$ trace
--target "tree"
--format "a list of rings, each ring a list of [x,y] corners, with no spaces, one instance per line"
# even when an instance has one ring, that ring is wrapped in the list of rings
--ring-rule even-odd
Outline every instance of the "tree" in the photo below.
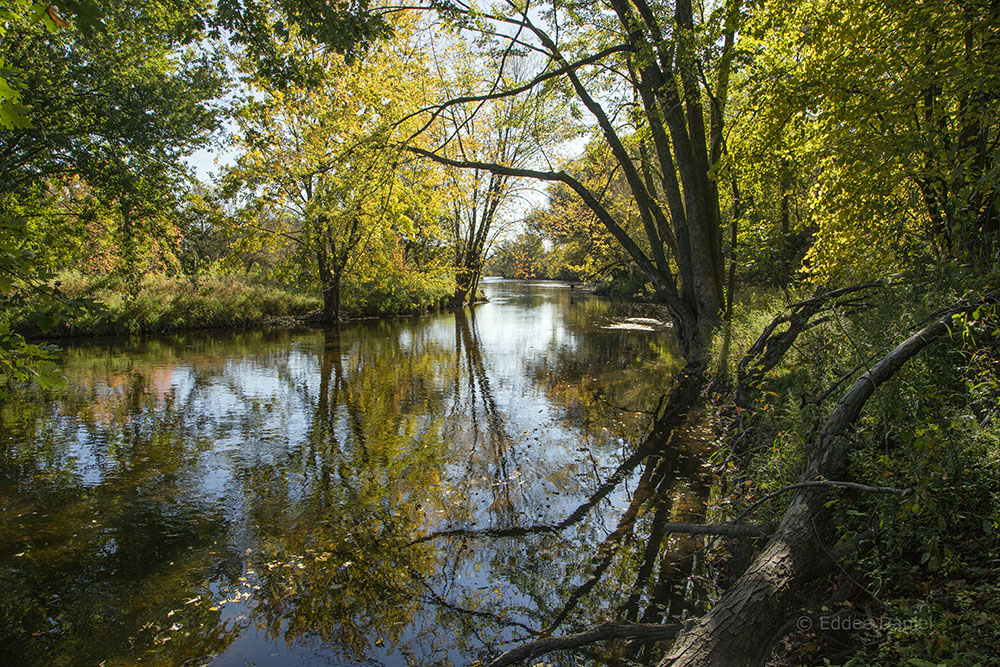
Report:
[[[120,200],[126,207],[136,208],[158,188],[168,192],[187,176],[182,158],[202,145],[218,125],[213,99],[222,93],[221,59],[201,41],[206,5],[200,0],[191,0],[179,4],[145,3],[140,10],[124,3],[105,5],[104,30],[87,36],[70,29],[51,35],[38,25],[23,21],[7,26],[11,42],[6,55],[10,65],[18,68],[26,83],[22,101],[33,110],[32,127],[17,128],[0,136],[0,170],[4,175],[0,192],[23,199],[54,179],[72,175],[81,178],[106,200]]]
[[[0,128],[9,129],[30,127],[29,110],[23,103],[21,90],[28,87],[21,75],[23,70],[8,63],[4,56],[0,53]],[[9,0],[0,10],[0,44],[6,37],[7,29],[12,24],[42,25],[50,32],[72,27],[53,5],[25,0]],[[74,1],[62,4],[71,10],[80,29],[86,32],[91,31],[100,23],[97,6],[85,0],[82,2]]]
[[[524,231],[515,238],[504,238],[490,255],[487,266],[489,271],[496,273],[506,278],[524,279],[537,278],[549,278],[542,265],[545,259],[545,251],[541,237],[528,231]]]
[[[569,174],[540,164],[530,168],[439,154],[425,154],[447,165],[566,184],[590,207],[631,258],[673,316],[686,356],[700,364],[706,335],[718,321],[723,303],[720,199],[710,171],[721,155],[723,122],[739,3],[727,3],[697,22],[689,0],[669,5],[615,0],[605,5],[522,7],[511,1],[489,8],[457,1],[439,10],[455,27],[479,34],[501,53],[529,52],[542,64],[535,76],[522,76],[516,83],[505,78],[508,66],[501,59],[495,81],[476,95],[443,101],[438,109],[523,95],[564,93],[593,117],[595,133],[606,143],[623,175],[642,219],[642,235],[632,235],[590,189]]]
[[[534,163],[565,134],[564,123],[552,115],[551,102],[547,96],[529,93],[522,99],[511,97],[451,105],[441,110],[433,127],[436,134],[437,154],[464,162],[501,164],[517,168]],[[449,165],[445,171],[446,177],[449,239],[452,245],[455,276],[454,305],[461,305],[475,299],[486,256],[495,238],[510,221],[511,208],[524,190],[524,180],[477,166],[466,168]],[[439,75],[446,79],[441,95],[449,99],[474,96],[477,89],[489,83],[489,72],[495,71],[500,57],[495,54],[476,55],[460,43],[435,44],[436,51],[444,50],[455,53],[449,61],[436,63]],[[502,61],[508,71],[499,73],[505,85],[518,78],[525,67],[524,59],[507,54]]]
[[[564,183],[554,183],[549,188],[547,205],[530,212],[526,219],[527,227],[550,242],[552,250],[548,259],[550,277],[573,277],[578,279],[593,280],[614,276],[632,276],[635,268],[627,253],[601,223],[592,210]],[[641,220],[628,187],[607,146],[600,140],[589,144],[583,157],[566,165],[565,170],[592,191],[630,234],[642,238]],[[645,282],[640,275],[637,281]]]
[[[291,243],[298,258],[313,268],[324,299],[323,317],[330,322],[339,318],[343,282],[348,274],[373,270],[373,255],[390,252],[397,239],[418,235],[418,227],[432,221],[429,173],[411,162],[404,164],[392,140],[407,128],[392,123],[426,96],[430,85],[425,76],[425,54],[411,39],[417,26],[402,19],[397,24],[397,34],[367,60],[349,62],[342,56],[324,51],[294,31],[286,40],[274,32],[268,38],[278,41],[288,58],[309,63],[316,81],[285,86],[261,73],[254,58],[245,57],[240,66],[251,92],[238,106],[235,117],[240,131],[233,139],[240,156],[227,176],[229,190],[243,200],[248,243]],[[258,213],[269,210],[271,225],[262,228]]]
[[[152,239],[170,240],[176,236],[171,216],[191,178],[183,158],[205,143],[218,124],[214,99],[221,94],[223,83],[220,59],[202,39],[205,4],[198,0],[179,3],[146,3],[139,10],[120,2],[102,5],[104,30],[86,34],[71,28],[52,35],[39,25],[24,21],[12,23],[7,32],[15,39],[7,54],[9,62],[20,69],[26,84],[22,101],[33,110],[31,126],[4,132],[0,139],[0,199],[5,209],[26,219],[27,245],[42,260],[75,262],[88,256],[79,242],[85,228],[99,227],[110,245],[118,246],[118,267],[123,270],[141,269],[140,248]],[[53,258],[51,248],[58,248],[62,256]]]
[[[995,28],[1000,12],[996,3],[950,3],[937,0],[916,5],[822,1],[792,4],[765,3],[746,25],[744,45],[751,58],[738,83],[749,112],[734,130],[742,144],[779,139],[799,176],[811,191],[803,203],[805,223],[816,230],[816,242],[807,256],[807,267],[816,280],[843,282],[884,276],[908,268],[919,258],[981,264],[996,257],[1000,235],[995,154],[1000,131],[996,72],[1000,66],[1000,46]],[[780,173],[776,159],[765,173]]]
[[[392,17],[400,7],[373,7],[370,0],[333,0],[321,2],[310,0],[219,0],[213,22],[216,27],[223,29],[229,34],[233,43],[239,45],[258,65],[260,73],[277,82],[305,82],[308,78],[308,71],[301,69],[302,62],[289,57],[289,53],[277,42],[267,37],[274,32],[287,37],[289,27],[294,26],[305,38],[328,46],[351,61],[364,54],[377,40],[390,36],[393,30]]]
[[[122,264],[132,263],[143,240],[171,236],[170,212],[188,179],[183,159],[206,139],[217,124],[213,100],[221,91],[222,81],[218,59],[203,41],[205,3],[196,0],[176,3],[144,3],[140,8],[120,2],[102,3],[100,18],[91,2],[67,2],[72,26],[51,6],[16,1],[2,12],[4,86],[16,80],[18,87],[1,90],[4,119],[19,114],[0,135],[0,214],[6,233],[0,267],[5,276],[0,288],[0,309],[5,320],[14,309],[33,308],[38,322],[52,322],[65,315],[63,296],[49,284],[57,270],[86,257],[82,230],[99,228],[106,239],[120,246]],[[2,347],[4,376],[22,380],[33,375],[39,350],[24,346],[23,339],[6,331]]]

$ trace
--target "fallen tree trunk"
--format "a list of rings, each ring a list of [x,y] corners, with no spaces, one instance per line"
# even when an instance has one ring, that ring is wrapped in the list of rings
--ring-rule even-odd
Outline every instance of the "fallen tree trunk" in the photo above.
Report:
[[[760,665],[767,659],[777,635],[796,606],[804,589],[824,577],[834,565],[826,540],[833,535],[829,512],[824,504],[828,487],[805,485],[796,490],[773,536],[744,573],[710,610],[678,637],[660,663],[661,667]],[[948,332],[954,315],[973,311],[980,303],[961,304],[946,312],[893,349],[855,382],[840,398],[819,434],[807,451],[807,462],[799,483],[841,479],[846,472],[849,446],[845,433],[875,390],[932,341]]]

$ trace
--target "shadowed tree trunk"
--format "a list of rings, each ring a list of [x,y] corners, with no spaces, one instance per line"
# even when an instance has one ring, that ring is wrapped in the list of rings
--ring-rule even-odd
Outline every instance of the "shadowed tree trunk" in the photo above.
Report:
[[[342,267],[338,267],[330,261],[329,255],[324,247],[317,250],[317,265],[323,300],[322,318],[324,322],[334,323],[339,321],[341,308]]]
[[[314,242],[318,273],[323,300],[322,321],[329,323],[339,322],[341,312],[343,276],[348,269],[349,261],[352,265],[359,253],[364,252],[365,236],[361,217],[356,215],[340,222],[336,230],[332,226],[336,223],[325,216],[319,218]]]

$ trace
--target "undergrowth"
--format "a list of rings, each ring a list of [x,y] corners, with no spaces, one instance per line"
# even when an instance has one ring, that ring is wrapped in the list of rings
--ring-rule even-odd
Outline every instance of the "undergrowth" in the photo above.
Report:
[[[322,299],[309,291],[232,275],[201,276],[197,279],[159,274],[130,277],[107,277],[83,275],[76,272],[64,272],[58,276],[58,289],[66,299],[85,299],[95,301],[96,307],[79,309],[70,317],[63,317],[54,328],[38,326],[30,316],[35,305],[29,301],[23,310],[5,313],[6,321],[16,330],[28,336],[130,335],[200,329],[250,326],[308,316],[322,311]],[[445,276],[435,280],[405,280],[396,275],[394,280],[383,279],[345,285],[341,316],[347,318],[392,316],[425,312],[441,306],[451,297],[453,282]]]
[[[870,533],[874,547],[843,563],[827,589],[835,591],[812,610],[818,619],[841,618],[839,625],[799,630],[786,641],[776,664],[913,665],[1000,665],[996,647],[1000,645],[1000,439],[1000,321],[995,310],[985,309],[953,323],[951,337],[931,345],[876,391],[850,433],[853,447],[848,481],[912,490],[908,497],[831,492],[829,503],[842,543]],[[752,393],[751,405],[736,407],[723,399],[718,416],[730,443],[740,442],[740,451],[720,452],[731,459],[714,495],[714,516],[731,519],[741,508],[768,493],[796,480],[804,462],[806,445],[815,437],[840,396],[867,368],[960,295],[946,288],[890,287],[870,292],[864,309],[851,315],[834,311],[822,323],[802,334],[782,361]],[[809,295],[771,292],[750,293],[739,305],[733,322],[730,358],[721,370],[733,382],[739,357],[786,304]],[[748,521],[779,521],[790,493],[764,504]],[[717,355],[722,346],[722,332],[711,345]]]

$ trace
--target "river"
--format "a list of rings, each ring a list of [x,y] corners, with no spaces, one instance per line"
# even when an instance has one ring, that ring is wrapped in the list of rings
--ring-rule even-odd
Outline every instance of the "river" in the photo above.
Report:
[[[464,664],[487,659],[543,630],[560,634],[615,619],[655,621],[682,612],[699,580],[690,564],[699,554],[683,537],[650,540],[659,521],[693,520],[692,488],[703,484],[705,436],[693,431],[664,450],[637,452],[679,367],[670,332],[640,306],[609,301],[560,284],[489,280],[483,285],[490,303],[431,316],[345,324],[336,329],[299,328],[238,332],[198,332],[132,341],[95,341],[66,344],[62,359],[67,389],[16,393],[0,404],[0,663],[24,665],[371,665]],[[579,659],[554,656],[553,664],[582,664]]]

